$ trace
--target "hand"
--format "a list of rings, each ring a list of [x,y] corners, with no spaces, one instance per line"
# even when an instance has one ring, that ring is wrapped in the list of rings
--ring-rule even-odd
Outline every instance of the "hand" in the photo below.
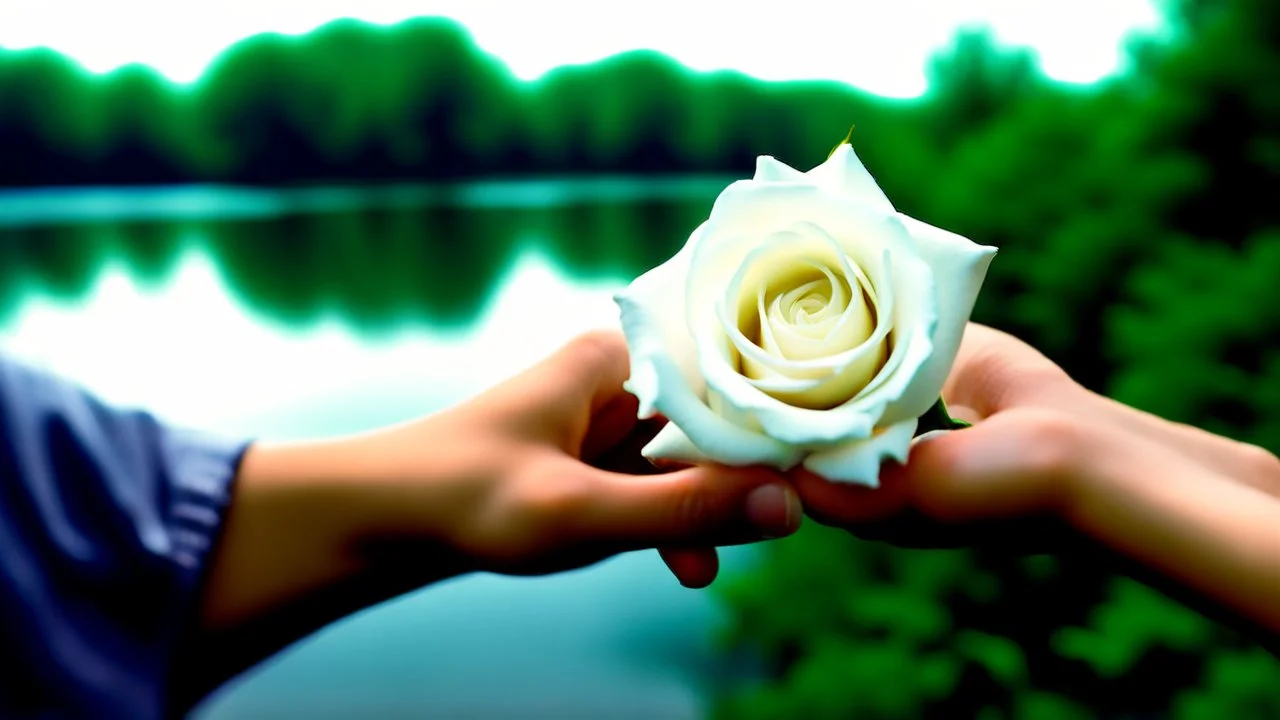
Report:
[[[375,452],[399,458],[397,478],[387,490],[395,519],[381,524],[380,535],[387,542],[442,533],[461,567],[511,574],[542,574],[584,566],[621,552],[649,548],[740,544],[793,533],[802,517],[798,499],[783,475],[768,470],[702,466],[660,474],[638,451],[661,428],[659,423],[637,421],[638,402],[621,387],[629,371],[627,347],[620,333],[594,333],[582,337],[532,369],[457,408],[382,436]],[[671,569],[688,586],[709,585],[716,573],[715,564],[675,562]],[[666,554],[679,559],[680,550]]]
[[[953,415],[975,424],[972,428],[917,439],[906,467],[890,463],[882,471],[881,488],[873,489],[829,483],[801,469],[791,473],[807,511],[815,520],[863,534],[887,533],[901,544],[929,544],[928,539],[956,535],[948,530],[1003,520],[1063,514],[1074,487],[1084,478],[1096,477],[1113,456],[1098,450],[1112,447],[1122,454],[1153,445],[1231,480],[1280,497],[1280,464],[1265,450],[1147,414],[1085,390],[1040,352],[1009,334],[971,323],[943,393]],[[894,524],[905,516],[911,518],[909,527]]]
[[[577,568],[622,552],[661,546],[675,574],[687,586],[710,584],[717,571],[714,549],[681,550],[749,542],[794,533],[801,519],[800,503],[785,477],[773,471],[706,466],[657,474],[637,450],[658,431],[654,424],[637,422],[637,401],[621,388],[630,368],[626,345],[619,333],[592,333],[573,342],[542,363],[458,407],[415,421],[359,436],[306,444],[257,444],[248,451],[240,469],[222,537],[214,553],[187,656],[194,665],[182,668],[179,694],[187,703],[255,661],[333,620],[425,584],[476,571],[529,575]]]
[[[943,394],[954,413],[975,426],[922,439],[913,446],[906,466],[885,466],[880,489],[835,485],[801,470],[791,473],[808,514],[820,522],[906,545],[937,545],[956,539],[955,530],[989,530],[1015,520],[1054,520],[1157,573],[1275,631],[1280,629],[1280,463],[1271,452],[1148,415],[1085,390],[1039,352],[1007,334],[971,324]],[[1025,551],[1027,534],[1003,536]]]
[[[943,392],[952,415],[974,424],[974,428],[917,438],[906,465],[888,464],[882,469],[881,486],[874,489],[830,483],[802,469],[791,473],[809,516],[825,524],[841,527],[867,539],[881,539],[907,546],[936,546],[964,544],[987,532],[1003,530],[1005,522],[1051,515],[1062,508],[1078,454],[1090,424],[1077,418],[1109,414],[1111,408],[1105,407],[1043,355],[1012,336],[971,323]]]

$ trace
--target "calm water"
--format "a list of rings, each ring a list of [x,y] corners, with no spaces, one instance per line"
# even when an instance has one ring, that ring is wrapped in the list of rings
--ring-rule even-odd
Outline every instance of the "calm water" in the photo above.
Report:
[[[495,183],[443,188],[309,189],[284,192],[224,189],[59,191],[0,195],[0,347],[79,379],[114,402],[148,407],[176,422],[265,438],[315,437],[365,429],[443,408],[540,358],[579,331],[617,325],[611,294],[635,274],[667,257],[706,213],[723,180]],[[572,574],[534,580],[479,576],[432,587],[348,619],[306,640],[222,690],[198,712],[201,718],[322,717],[534,717],[697,718],[714,680],[730,669],[709,643],[719,612],[711,595],[682,589],[669,577],[655,553],[638,553]],[[729,570],[751,562],[748,552],[727,553]]]

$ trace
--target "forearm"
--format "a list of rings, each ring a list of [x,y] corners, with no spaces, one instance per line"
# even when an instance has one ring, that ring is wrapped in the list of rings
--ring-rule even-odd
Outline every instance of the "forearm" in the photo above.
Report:
[[[1174,449],[1189,461],[1238,483],[1251,486],[1280,499],[1280,460],[1261,448],[1208,432],[1195,426],[1169,421],[1153,414],[1130,407],[1111,399],[1090,394],[1080,400],[1082,414],[1091,416],[1100,411],[1103,416],[1118,422],[1124,429],[1150,442]]]
[[[244,457],[216,553],[212,559],[199,610],[199,626],[210,632],[227,630],[326,587],[337,585],[359,574],[363,566],[353,549],[353,542],[371,520],[351,471],[350,453],[329,443],[302,445],[254,445]]]
[[[1280,633],[1280,500],[1250,484],[1243,483],[1195,463],[1168,449],[1135,438],[1115,451],[1096,453],[1093,467],[1075,478],[1065,510],[1068,522],[1080,532],[1274,632]]]
[[[241,671],[329,623],[410,590],[460,572],[459,566],[427,543],[398,543],[400,551],[418,550],[417,556],[400,563],[384,554],[378,542],[399,533],[398,523],[408,498],[395,492],[396,461],[383,447],[385,432],[363,437],[305,444],[255,445],[244,456],[219,543],[212,558],[198,611],[198,620],[185,655],[182,692],[190,702]],[[434,504],[442,499],[423,496],[420,501]]]

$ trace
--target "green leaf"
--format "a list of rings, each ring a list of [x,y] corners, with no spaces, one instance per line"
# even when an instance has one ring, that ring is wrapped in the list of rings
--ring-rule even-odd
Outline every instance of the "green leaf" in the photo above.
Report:
[[[828,159],[830,159],[840,147],[846,144],[851,144],[851,139],[854,128],[852,124],[844,139],[834,147],[828,155]]]
[[[957,430],[971,427],[970,423],[951,417],[942,398],[940,398],[933,406],[920,417],[918,426],[915,435],[918,436],[934,430]]]

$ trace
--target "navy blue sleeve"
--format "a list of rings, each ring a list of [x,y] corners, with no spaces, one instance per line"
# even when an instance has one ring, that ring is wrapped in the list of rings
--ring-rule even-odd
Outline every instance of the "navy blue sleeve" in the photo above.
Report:
[[[183,635],[191,620],[207,561],[222,523],[231,487],[247,442],[200,435],[166,426],[148,413],[111,408],[73,384],[0,357],[0,717],[160,718],[168,711],[170,675]]]

